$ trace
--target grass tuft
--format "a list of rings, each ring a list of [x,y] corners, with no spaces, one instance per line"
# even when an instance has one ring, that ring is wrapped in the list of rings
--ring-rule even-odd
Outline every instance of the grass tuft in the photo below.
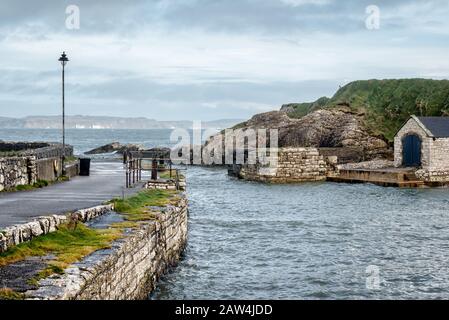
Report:
[[[49,185],[49,182],[45,180],[36,180],[38,181],[31,185],[19,185],[15,187],[6,190],[4,190],[9,192],[20,191],[28,191],[36,189],[45,187]]]
[[[38,237],[29,242],[23,243],[11,248],[7,251],[0,254],[0,266],[6,265],[26,259],[27,257],[38,256],[43,256],[51,254],[55,255],[55,259],[49,262],[49,265],[43,272],[47,275],[60,272],[72,263],[80,260],[89,254],[97,250],[108,248],[113,240],[120,238],[122,234],[121,230],[117,229],[95,229],[89,228],[83,224],[79,224],[75,230],[70,229],[66,226],[61,226],[59,230],[53,233]]]
[[[115,211],[121,213],[132,215],[148,215],[152,211],[147,207],[157,206],[155,207],[168,205],[171,197],[176,193],[176,191],[162,190],[144,190],[135,195],[125,199],[126,200],[118,199],[114,200],[115,207]]]
[[[22,300],[26,297],[23,295],[25,294],[19,293],[9,288],[0,288],[0,300]]]

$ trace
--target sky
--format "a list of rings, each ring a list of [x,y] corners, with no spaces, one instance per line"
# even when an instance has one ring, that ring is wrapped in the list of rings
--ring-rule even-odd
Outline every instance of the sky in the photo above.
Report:
[[[213,0],[78,0],[42,0],[38,1],[2,0],[0,4],[0,117],[22,117],[32,115],[57,115],[61,113],[61,66],[57,60],[64,49],[70,60],[66,68],[66,114],[96,115],[151,118],[159,120],[191,120],[246,119],[257,113],[279,109],[284,103],[313,101],[322,96],[332,96],[339,87],[351,81],[363,79],[416,78],[448,79],[449,72],[449,1],[445,0]]]

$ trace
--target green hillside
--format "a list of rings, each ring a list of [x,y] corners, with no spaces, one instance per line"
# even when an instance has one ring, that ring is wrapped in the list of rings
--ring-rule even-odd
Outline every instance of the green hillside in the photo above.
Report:
[[[282,106],[282,109],[290,110],[289,115],[294,118],[298,118],[302,117],[306,115],[313,110],[315,110],[324,107],[328,103],[330,99],[327,97],[322,97],[320,98],[314,102],[304,103],[296,103],[286,104]]]
[[[345,106],[349,107],[353,111],[359,113],[364,114],[365,124],[375,135],[381,135],[391,141],[399,128],[406,121],[410,115],[414,114],[418,116],[449,116],[449,80],[443,80],[411,79],[400,79],[398,80],[377,80],[355,81],[339,89],[335,95],[330,99],[321,98],[314,103],[298,104],[290,104],[293,109],[288,113],[292,117],[301,117],[310,112],[322,108],[335,108]]]

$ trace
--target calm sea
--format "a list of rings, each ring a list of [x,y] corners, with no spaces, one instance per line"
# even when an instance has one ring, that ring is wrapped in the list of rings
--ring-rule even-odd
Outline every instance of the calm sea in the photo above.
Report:
[[[294,185],[267,185],[236,180],[227,176],[225,169],[193,167],[187,170],[190,207],[189,242],[184,259],[172,272],[163,278],[151,299],[301,299],[395,299],[415,298],[420,299],[449,298],[449,189],[408,189],[386,188],[365,184],[310,183]],[[169,138],[171,130],[68,130],[68,141],[80,153],[108,142],[139,143],[150,147],[171,145]],[[53,130],[0,130],[0,140],[58,140],[60,132]]]

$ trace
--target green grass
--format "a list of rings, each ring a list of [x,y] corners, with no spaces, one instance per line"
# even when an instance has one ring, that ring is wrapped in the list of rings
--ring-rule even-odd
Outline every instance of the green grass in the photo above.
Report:
[[[78,161],[78,158],[74,156],[69,156],[65,157],[65,162],[66,164],[69,163]]]
[[[59,176],[56,181],[52,182],[50,182],[46,180],[37,180],[37,182],[31,185],[19,185],[15,187],[11,188],[7,188],[1,192],[13,192],[28,191],[32,190],[46,187],[54,183],[65,182],[70,180],[70,178],[66,176]]]
[[[127,214],[127,219],[134,221],[139,221],[133,219],[138,219],[140,215],[144,218],[150,214],[151,214],[151,210],[147,207],[156,206],[164,206],[170,203],[170,199],[177,193],[175,191],[163,190],[145,190],[140,192],[134,196],[129,197],[124,200],[122,199],[117,199],[113,201],[115,206],[115,211],[120,213]],[[131,217],[131,215],[135,215],[137,217]]]
[[[27,281],[31,284],[36,284],[39,280],[47,277],[53,274],[62,274],[69,265],[80,260],[91,253],[101,249],[109,248],[113,241],[123,236],[123,229],[137,227],[141,223],[148,220],[154,220],[155,216],[149,207],[153,206],[157,207],[166,205],[178,199],[176,191],[160,190],[145,190],[124,200],[117,199],[113,201],[115,205],[115,211],[125,215],[126,221],[114,224],[108,229],[96,229],[90,228],[79,222],[76,228],[71,228],[67,225],[60,226],[59,230],[53,233],[38,237],[28,242],[23,243],[11,248],[7,251],[0,254],[0,266],[6,265],[21,261],[29,257],[53,255],[56,257],[48,262],[47,267],[40,271],[37,276]],[[20,298],[10,289],[0,293],[0,299],[5,298]]]
[[[105,248],[109,248],[112,242],[122,236],[122,230],[113,228],[109,229],[93,229],[79,223],[75,229],[69,229],[66,225],[60,226],[59,231],[35,238],[31,241],[23,243],[11,248],[7,251],[0,254],[0,266],[2,266],[17,262],[33,256],[45,256],[51,254],[56,257],[48,263],[48,267],[40,272],[37,278],[43,278],[54,273],[61,273],[66,267],[93,252]]]
[[[321,98],[312,104],[298,104],[294,111],[288,114],[292,117],[301,117],[308,113],[321,108],[337,108],[343,105],[348,106],[353,111],[363,115],[365,126],[375,135],[382,136],[389,141],[393,140],[394,136],[401,126],[411,115],[424,116],[449,116],[449,80],[411,79],[392,79],[390,80],[369,80],[352,82],[340,88],[331,99]]]
[[[285,105],[282,107],[289,107],[294,109],[294,111],[289,113],[289,117],[290,116],[294,118],[300,118],[304,116],[313,111],[323,107],[328,103],[330,99],[326,97],[322,97],[317,100],[313,102],[307,103],[294,103]]]
[[[176,178],[176,170],[174,169],[171,170],[172,171],[171,174],[172,174],[171,178],[170,177],[170,170],[160,172],[159,177],[162,179],[174,179]],[[179,173],[179,178],[181,179],[185,178],[183,174]]]
[[[11,188],[4,191],[6,191],[10,192],[19,191],[27,191],[48,186],[50,184],[48,181],[44,180],[38,180],[37,182],[31,185],[19,185],[13,188]]]
[[[0,300],[21,300],[25,299],[24,294],[16,292],[9,288],[0,288]]]
[[[176,170],[173,170],[172,168],[171,173],[172,174],[171,178],[170,177],[170,170],[168,170],[160,172],[159,177],[162,179],[174,179],[176,178]]]

